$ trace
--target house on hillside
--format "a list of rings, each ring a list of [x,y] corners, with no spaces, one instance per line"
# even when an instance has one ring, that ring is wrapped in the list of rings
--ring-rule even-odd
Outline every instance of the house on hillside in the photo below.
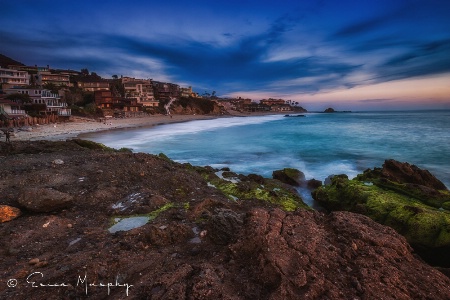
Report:
[[[106,90],[100,90],[94,92],[94,97],[96,106],[101,109],[108,109],[113,110],[113,104],[119,103],[120,102],[122,98],[118,96],[113,95],[112,91]]]
[[[253,103],[243,105],[242,110],[248,112],[266,112],[271,110],[271,107],[265,104],[258,103],[254,102],[251,102]]]
[[[69,75],[62,74],[58,73],[54,73],[49,71],[38,71],[36,79],[36,83],[40,86],[43,86],[47,84],[52,84],[56,86],[64,86],[69,87],[70,85]]]
[[[30,78],[29,75],[27,71],[13,70],[15,69],[0,68],[0,85],[1,85],[3,89],[29,85],[30,81],[29,82]]]
[[[155,81],[152,81],[153,88],[153,92],[156,99],[160,101],[168,101],[172,98],[179,98],[180,96],[180,86],[176,84],[171,83],[167,83]]]
[[[140,105],[141,103],[143,107],[156,107],[160,104],[154,97],[152,79],[137,79],[129,77],[122,77],[121,80],[124,90],[126,98],[135,98]]]
[[[96,91],[94,94],[95,102],[96,106],[102,110],[104,116],[108,116],[110,117],[114,116],[119,117],[124,116],[135,115],[142,111],[143,104],[137,102],[137,98],[124,98],[117,96],[113,95],[112,91]]]
[[[4,121],[10,119],[27,117],[28,116],[20,103],[19,103],[6,99],[6,95],[2,94],[0,94],[0,120]]]
[[[55,114],[62,117],[66,117],[71,116],[71,109],[68,108],[68,104],[63,100],[59,94],[54,94],[50,91],[46,89],[35,87],[29,87],[25,88],[16,88],[4,89],[5,94],[24,94],[29,95],[31,102],[32,103],[24,104],[25,109],[29,109],[33,105],[33,109],[37,109],[40,114]]]
[[[260,100],[260,103],[263,104],[271,106],[274,105],[282,105],[286,104],[286,101],[282,99],[276,99],[268,98],[270,99],[266,99]]]
[[[291,105],[287,104],[275,104],[270,106],[270,111],[279,112],[285,112],[292,111],[293,109]]]
[[[110,85],[108,81],[104,79],[99,78],[81,77],[76,77],[74,80],[74,84],[79,88],[87,92],[108,91],[110,90]]]

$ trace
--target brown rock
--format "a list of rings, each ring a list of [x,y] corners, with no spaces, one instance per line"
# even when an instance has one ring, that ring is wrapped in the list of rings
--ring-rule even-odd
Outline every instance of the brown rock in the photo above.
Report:
[[[386,160],[383,166],[381,173],[382,177],[394,182],[403,183],[409,183],[416,184],[439,190],[445,190],[447,189],[445,185],[427,170],[420,169],[420,168],[414,165],[410,165],[409,163],[403,163],[390,159],[392,160]]]
[[[283,168],[285,169],[273,171],[272,176],[273,178],[290,185],[297,186],[302,185],[305,181],[305,177],[304,173],[296,169],[292,168]]]
[[[71,195],[49,188],[25,188],[21,193],[18,198],[18,202],[27,209],[31,211],[38,212],[49,212],[66,208],[72,205],[73,198]]]
[[[20,216],[22,214],[21,213],[20,209],[11,206],[5,205],[0,205],[0,223],[10,221]]]
[[[381,290],[385,299],[447,299],[450,294],[450,280],[446,276],[415,258],[406,240],[392,229],[378,224],[364,216],[346,212],[337,212],[327,215],[312,211],[300,210],[293,213],[287,213],[277,209],[270,211],[263,209],[254,209],[249,212],[240,237],[236,243],[230,246],[234,260],[244,268],[241,274],[242,278],[251,278],[255,284],[252,290],[260,292],[253,297],[260,299],[354,299],[358,298],[371,299],[379,299]]]

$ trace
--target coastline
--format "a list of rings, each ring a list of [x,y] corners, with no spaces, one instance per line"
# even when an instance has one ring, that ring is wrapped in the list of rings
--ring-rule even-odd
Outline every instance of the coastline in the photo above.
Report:
[[[232,117],[244,117],[266,115],[281,114],[279,113],[241,113],[234,111],[226,115],[186,115],[174,114],[169,116],[165,115],[153,115],[142,117],[135,117],[119,119],[113,118],[103,121],[93,119],[78,117],[72,117],[71,121],[53,124],[37,125],[28,128],[32,129],[28,130],[18,129],[11,137],[11,141],[36,141],[40,140],[57,141],[64,141],[68,139],[76,138],[80,135],[95,132],[107,131],[116,129],[150,127],[167,124],[187,122],[197,120],[203,120]],[[4,138],[1,135],[0,139]]]
[[[163,115],[154,115],[152,116],[127,118],[121,119],[117,119],[113,118],[105,121],[106,122],[85,118],[75,117],[69,122],[65,122],[54,124],[49,124],[30,127],[31,131],[18,130],[11,138],[11,141],[36,141],[40,140],[57,141],[63,141],[67,139],[75,138],[82,134],[96,132],[127,128],[149,127],[166,124],[183,122],[196,120],[213,119],[222,116],[210,115],[172,115],[172,117]]]

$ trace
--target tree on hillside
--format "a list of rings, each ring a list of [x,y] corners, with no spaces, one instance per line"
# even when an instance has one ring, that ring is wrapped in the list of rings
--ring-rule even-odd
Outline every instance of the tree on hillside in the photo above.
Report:
[[[113,80],[114,79],[118,79],[118,75],[112,75]]]
[[[32,101],[32,100],[28,94],[16,93],[15,93],[7,96],[6,99],[13,101],[20,101],[22,103],[31,103]]]
[[[86,68],[82,68],[80,73],[84,76],[88,76],[89,74],[89,70]]]
[[[102,79],[101,76],[100,76],[95,72],[91,72],[90,77],[93,79],[98,80]]]
[[[58,94],[59,90],[61,87],[56,85],[52,83],[47,83],[43,85],[43,88],[49,90],[54,94]]]

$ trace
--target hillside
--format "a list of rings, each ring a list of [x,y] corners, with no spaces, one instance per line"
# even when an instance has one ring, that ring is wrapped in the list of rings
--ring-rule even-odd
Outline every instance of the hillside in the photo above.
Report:
[[[0,67],[6,68],[9,65],[17,65],[24,66],[24,64],[6,56],[2,54],[0,54]]]

